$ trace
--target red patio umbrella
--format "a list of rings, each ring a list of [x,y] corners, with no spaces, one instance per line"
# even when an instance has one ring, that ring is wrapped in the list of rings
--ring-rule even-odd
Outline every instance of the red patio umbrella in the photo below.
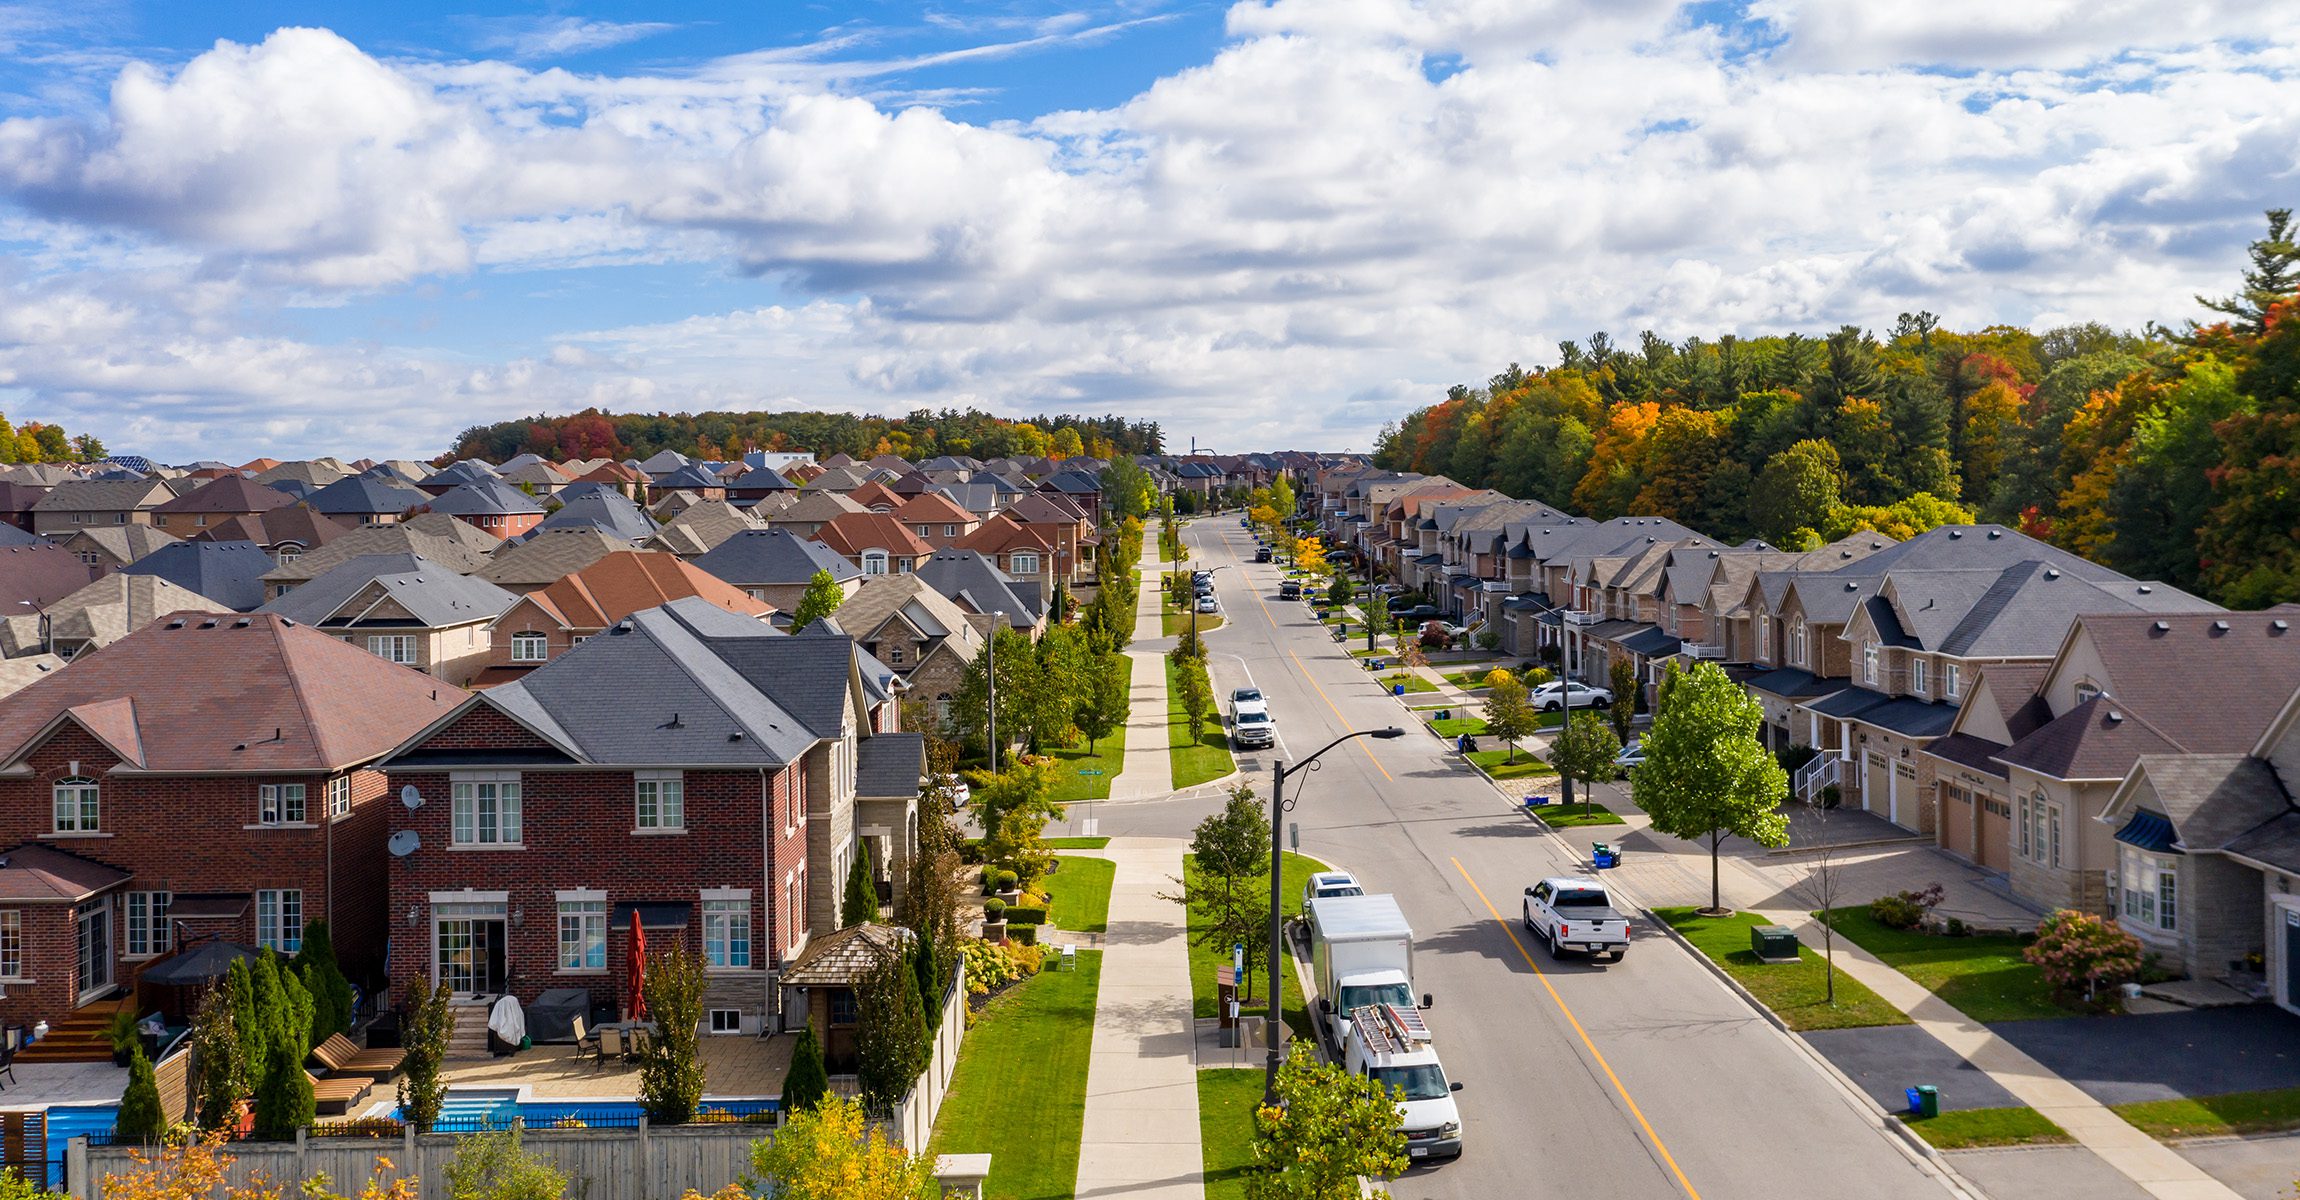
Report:
[[[626,969],[626,1020],[636,1021],[645,1019],[646,1007],[643,991],[646,953],[646,942],[640,914],[634,909],[631,918],[628,959]]]

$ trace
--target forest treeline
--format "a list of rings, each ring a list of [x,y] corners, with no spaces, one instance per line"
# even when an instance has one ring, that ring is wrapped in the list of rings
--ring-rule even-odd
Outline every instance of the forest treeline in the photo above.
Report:
[[[1160,453],[1163,437],[1156,421],[1129,421],[1119,416],[1040,416],[1024,420],[997,417],[975,409],[920,410],[896,417],[830,412],[607,413],[595,408],[564,416],[538,416],[469,428],[460,433],[445,459],[477,457],[499,462],[527,451],[555,460],[648,457],[666,449],[708,460],[733,461],[749,450],[806,450],[822,458],[841,452],[860,459],[891,452],[916,462],[945,454],[986,459],[1015,456],[1100,457]]]
[[[2234,296],[2199,299],[2218,319],[2128,334],[2090,323],[2037,331],[2004,325],[1957,333],[1928,313],[1903,314],[1883,339],[1853,326],[1819,337],[1694,338],[1675,344],[1647,332],[1632,348],[1602,335],[1561,343],[1557,366],[1527,371],[1514,364],[1479,388],[1462,385],[1382,432],[1376,463],[1444,476],[1595,517],[1662,514],[1730,543],[1755,536],[1790,549],[1870,528],[1903,537],[1938,525],[1979,519],[2012,525],[2139,578],[2164,580],[2240,608],[2300,599],[2300,285],[2300,259],[2288,210],[2273,210]]]

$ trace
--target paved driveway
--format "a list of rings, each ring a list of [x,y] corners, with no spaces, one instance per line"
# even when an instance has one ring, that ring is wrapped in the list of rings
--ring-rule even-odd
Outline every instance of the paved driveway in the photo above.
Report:
[[[1906,1108],[1906,1088],[1923,1083],[1938,1087],[1942,1111],[2018,1106],[2018,1101],[2006,1090],[1923,1028],[1911,1025],[1808,1031],[1802,1036],[1889,1112]]]
[[[2103,1103],[2111,1105],[2182,1097],[2300,1086],[2300,1018],[2268,1004],[2107,1018],[2072,1018],[1998,1023],[1990,1029]]]

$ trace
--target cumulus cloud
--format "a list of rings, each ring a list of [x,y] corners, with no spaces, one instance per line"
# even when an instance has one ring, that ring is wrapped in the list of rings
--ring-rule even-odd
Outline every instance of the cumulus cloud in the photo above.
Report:
[[[1230,9],[1222,49],[1114,106],[987,124],[854,91],[901,75],[857,33],[645,75],[584,74],[498,62],[385,60],[325,30],[282,29],[254,46],[225,43],[178,66],[131,65],[96,112],[0,120],[0,235],[26,248],[0,286],[0,387],[78,412],[131,411],[160,450],[336,449],[355,427],[381,452],[432,452],[469,421],[611,401],[678,407],[796,404],[900,411],[924,403],[1122,411],[1230,445],[1365,441],[1404,404],[1598,329],[1679,336],[1876,324],[1920,306],[1963,326],[2065,313],[2127,325],[2182,316],[2190,293],[2222,289],[2262,207],[2292,199],[2300,115],[2291,47],[2244,36],[2240,10],[2203,3],[2152,25],[2143,6],[1973,5],[1964,24],[1925,9],[1821,0],[1762,0],[1732,29],[1665,0],[1249,0]],[[408,345],[308,345],[281,314],[291,304],[354,303],[472,274],[631,265],[750,274],[795,300],[636,326],[567,330],[489,361]],[[990,31],[1008,48],[1102,35],[1108,24],[1067,15]],[[332,425],[310,413],[338,405],[395,419]]]

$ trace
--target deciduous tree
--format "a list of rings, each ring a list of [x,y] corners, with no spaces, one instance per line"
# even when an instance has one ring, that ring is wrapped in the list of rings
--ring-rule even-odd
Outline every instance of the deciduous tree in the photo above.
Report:
[[[1758,738],[1763,716],[1757,701],[1712,662],[1702,661],[1671,686],[1671,703],[1656,716],[1642,743],[1644,762],[1631,773],[1635,796],[1657,830],[1678,837],[1708,840],[1712,865],[1712,911],[1722,911],[1718,858],[1723,838],[1740,835],[1767,847],[1787,844],[1787,818],[1778,810],[1788,791],[1787,775]]]
[[[1244,946],[1246,972],[1242,998],[1251,1000],[1255,981],[1266,958],[1266,938],[1269,918],[1270,826],[1251,785],[1234,785],[1222,810],[1203,819],[1194,830],[1190,852],[1196,885],[1175,881],[1184,891],[1161,896],[1184,905],[1194,914],[1192,940],[1226,957],[1234,945]]]
[[[1488,677],[1488,690],[1483,712],[1487,733],[1504,741],[1509,750],[1507,761],[1513,764],[1517,741],[1535,732],[1538,727],[1538,715],[1530,705],[1528,688],[1506,671],[1497,670]]]
[[[1276,1092],[1279,1103],[1258,1108],[1255,1116],[1254,1167],[1245,1184],[1246,1200],[1358,1200],[1365,1195],[1387,1200],[1389,1193],[1381,1186],[1361,1193],[1359,1179],[1388,1179],[1402,1174],[1408,1166],[1400,1095],[1370,1078],[1318,1061],[1304,1042],[1296,1041],[1277,1075]]]
[[[833,615],[843,602],[846,594],[828,569],[818,569],[810,578],[799,604],[792,617],[791,633],[800,632],[817,620]]]
[[[700,1058],[699,1041],[707,976],[701,955],[675,943],[664,950],[650,954],[644,968],[643,989],[647,1011],[657,1030],[646,1042],[639,1073],[639,1098],[650,1120],[659,1124],[682,1124],[692,1119],[705,1087],[705,1074]]]
[[[793,1114],[774,1135],[751,1143],[749,1176],[742,1182],[765,1200],[913,1200],[932,1191],[932,1159],[913,1154],[889,1139],[883,1128],[868,1121],[861,1103],[830,1096],[811,1108]]]
[[[1595,781],[1612,778],[1617,769],[1615,762],[1621,750],[1621,744],[1605,721],[1595,713],[1583,711],[1573,714],[1552,739],[1548,761],[1562,777],[1583,783],[1584,815],[1588,813],[1587,801]]]

